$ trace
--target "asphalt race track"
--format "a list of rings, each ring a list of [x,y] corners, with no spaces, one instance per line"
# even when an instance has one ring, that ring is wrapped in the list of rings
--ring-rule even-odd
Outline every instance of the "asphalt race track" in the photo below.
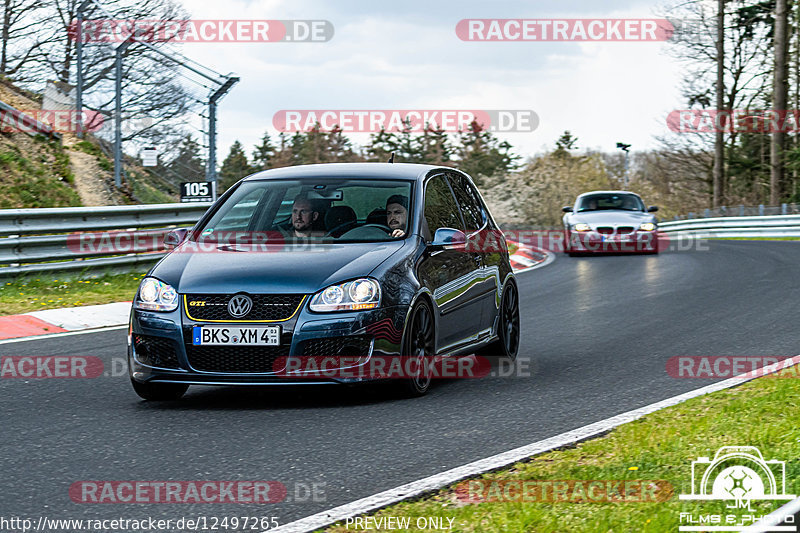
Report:
[[[423,399],[399,400],[387,395],[381,387],[341,388],[293,388],[192,387],[184,399],[176,403],[139,402],[125,375],[82,379],[0,379],[0,455],[3,459],[0,481],[0,515],[27,518],[159,518],[247,516],[276,516],[281,524],[427,476],[707,385],[709,380],[672,378],[664,371],[668,357],[679,355],[795,355],[800,353],[800,331],[794,319],[800,295],[797,280],[800,251],[799,242],[710,241],[705,250],[667,251],[658,256],[560,257],[549,266],[519,275],[523,337],[520,359],[528,363],[529,375],[440,382]],[[83,480],[153,481],[276,480],[288,486],[289,499],[277,504],[84,504],[72,502],[67,491],[72,483]],[[124,329],[0,345],[0,355],[93,355],[109,362],[126,354]],[[305,495],[316,482],[318,502]]]

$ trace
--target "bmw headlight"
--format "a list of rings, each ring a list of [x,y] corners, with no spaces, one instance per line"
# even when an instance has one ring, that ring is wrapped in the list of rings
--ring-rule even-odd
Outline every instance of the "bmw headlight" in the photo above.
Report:
[[[591,228],[588,224],[584,223],[575,223],[572,228],[574,231],[581,232],[589,231],[592,229]]]
[[[381,290],[378,282],[367,277],[330,286],[312,296],[309,306],[310,310],[318,312],[343,311],[349,311],[371,309],[377,307],[380,303]]]
[[[174,311],[178,306],[178,293],[173,287],[155,278],[147,277],[143,279],[140,285],[137,297],[134,304],[137,309],[159,311]]]
[[[656,225],[653,223],[642,223],[639,228],[642,231],[653,231],[656,229]]]

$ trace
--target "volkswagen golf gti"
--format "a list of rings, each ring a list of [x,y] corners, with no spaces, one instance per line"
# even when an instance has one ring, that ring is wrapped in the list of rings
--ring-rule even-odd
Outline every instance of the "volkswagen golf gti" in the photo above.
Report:
[[[411,396],[426,394],[435,374],[425,362],[447,360],[475,353],[515,358],[520,342],[519,296],[505,241],[471,178],[458,170],[426,165],[382,163],[335,163],[266,170],[242,179],[217,200],[192,229],[172,230],[164,240],[172,249],[143,279],[133,301],[128,338],[129,373],[135,393],[147,400],[178,400],[191,385],[353,384],[377,379],[374,374],[356,371],[379,358],[401,358],[419,363],[416,372],[389,380]],[[321,358],[336,362],[323,374],[303,363]]]

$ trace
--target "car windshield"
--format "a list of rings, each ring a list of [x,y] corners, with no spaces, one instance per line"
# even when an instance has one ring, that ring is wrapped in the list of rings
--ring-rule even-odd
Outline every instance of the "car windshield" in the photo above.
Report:
[[[243,182],[199,230],[197,235],[204,241],[230,242],[232,234],[237,242],[270,242],[305,241],[328,242],[378,242],[396,240],[406,236],[409,219],[412,183],[408,181],[372,179],[314,178],[305,180],[257,180]]]
[[[644,211],[644,207],[643,203],[639,197],[631,194],[618,194],[611,193],[607,194],[595,194],[582,197],[579,201],[577,211],[581,212],[603,210],[615,210]]]

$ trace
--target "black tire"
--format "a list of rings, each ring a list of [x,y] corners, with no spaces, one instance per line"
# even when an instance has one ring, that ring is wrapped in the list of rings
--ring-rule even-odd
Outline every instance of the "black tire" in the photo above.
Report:
[[[155,401],[172,401],[179,400],[185,393],[190,385],[184,384],[162,383],[141,383],[131,379],[131,383],[135,392],[144,400]]]
[[[505,357],[513,361],[516,359],[518,353],[520,341],[520,324],[519,301],[518,291],[516,286],[513,282],[508,284],[503,294],[499,311],[498,332],[498,340],[481,349],[478,354],[484,356],[498,356]]]
[[[430,304],[425,300],[420,300],[414,306],[409,316],[403,350],[403,357],[415,358],[419,360],[417,367],[421,370],[430,367],[431,360],[435,354],[435,325],[433,311]],[[399,382],[402,395],[406,397],[417,397],[425,395],[429,390],[432,379],[431,372],[421,372],[418,376],[404,379]],[[409,366],[404,364],[404,369]],[[425,361],[426,357],[430,360]]]

